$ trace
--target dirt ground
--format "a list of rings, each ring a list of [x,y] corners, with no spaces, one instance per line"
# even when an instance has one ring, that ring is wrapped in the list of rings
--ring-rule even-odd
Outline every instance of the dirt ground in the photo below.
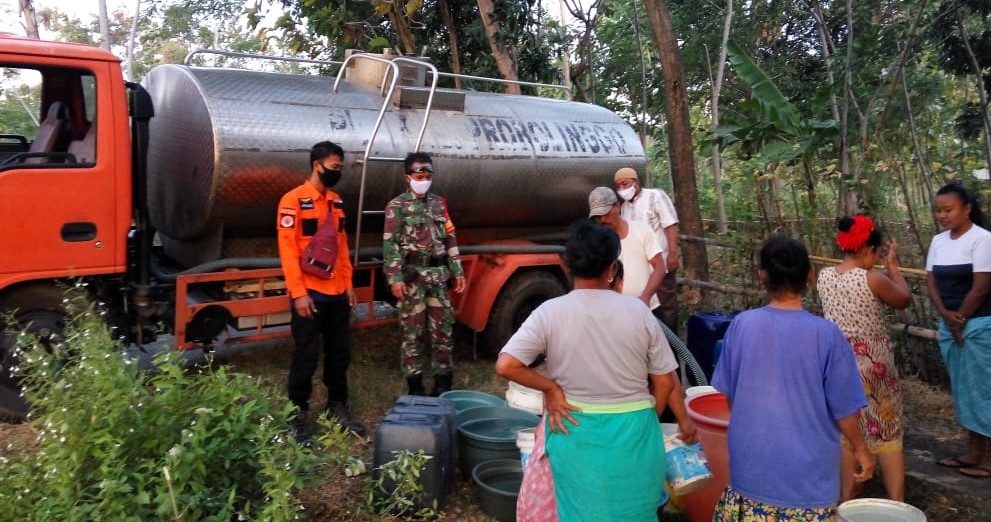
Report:
[[[930,522],[991,522],[991,482],[965,478],[951,470],[934,466],[933,461],[961,450],[965,442],[963,434],[956,424],[951,398],[945,392],[908,377],[904,382],[905,393],[907,480],[907,501],[925,511]],[[395,326],[355,331],[351,381],[351,392],[354,412],[366,425],[371,435],[404,387],[399,368],[399,336]],[[362,499],[364,475],[347,479],[341,470],[328,470],[324,476],[314,478],[308,488],[300,492],[307,521],[333,521],[354,520],[353,506]],[[472,334],[459,330],[456,336],[456,388],[481,390],[503,396],[507,385],[492,372],[494,356],[481,353]],[[285,381],[291,347],[283,345],[236,356],[226,362],[235,369],[254,375],[279,386]],[[457,473],[442,521],[490,522],[495,520],[482,512],[477,501],[475,486]],[[14,439],[32,441],[36,433],[30,425],[0,425],[0,449]],[[374,442],[369,438],[356,440],[352,451],[370,466]],[[876,478],[867,484],[863,496],[884,497],[881,480]],[[319,408],[326,400],[324,387],[315,386],[313,408]],[[669,509],[663,515],[662,520],[673,522],[687,521],[686,517]]]

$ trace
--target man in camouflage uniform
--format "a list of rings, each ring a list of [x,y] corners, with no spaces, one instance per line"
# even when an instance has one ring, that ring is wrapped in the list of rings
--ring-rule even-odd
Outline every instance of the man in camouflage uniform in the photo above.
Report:
[[[431,394],[435,396],[451,389],[453,384],[452,331],[454,320],[453,308],[448,295],[448,282],[453,276],[455,293],[462,293],[465,288],[465,279],[459,256],[454,226],[448,214],[445,199],[429,192],[434,170],[430,156],[424,153],[410,153],[404,161],[408,190],[390,201],[386,207],[383,239],[384,271],[393,294],[399,302],[402,343],[401,347],[402,367],[411,395],[425,395],[421,362],[425,354],[424,330],[427,329],[433,350],[431,368],[434,378],[434,387]]]

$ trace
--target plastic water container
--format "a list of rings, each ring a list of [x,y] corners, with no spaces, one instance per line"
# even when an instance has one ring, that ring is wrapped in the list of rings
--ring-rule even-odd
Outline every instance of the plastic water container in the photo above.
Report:
[[[435,499],[440,507],[445,506],[449,484],[452,478],[450,434],[445,417],[420,413],[389,413],[377,428],[375,435],[373,464],[377,475],[382,465],[395,459],[394,452],[403,450],[422,451],[430,457],[421,473],[420,481],[424,488],[424,495],[422,507],[430,506]]]
[[[456,404],[452,401],[445,398],[408,395],[402,395],[397,400],[394,406],[388,413],[416,413],[442,417],[448,430],[448,437],[445,443],[452,450],[448,452],[449,459],[445,464],[445,474],[449,479],[453,478],[453,470],[457,463],[457,413]]]
[[[526,467],[535,445],[535,436],[536,428],[525,428],[517,431],[516,445],[520,452],[520,458],[522,467],[525,471]]]
[[[687,346],[701,367],[707,378],[711,379],[715,365],[715,348],[716,342],[722,339],[736,312],[730,313],[713,311],[693,314],[687,321]]]
[[[667,481],[674,495],[682,496],[699,489],[708,484],[713,478],[705,459],[698,444],[686,445],[678,437],[678,428],[677,424],[661,423],[666,455]]]
[[[537,415],[542,415],[543,411],[543,393],[539,390],[527,387],[519,384],[513,381],[509,381],[508,387],[505,396],[507,405],[511,407],[524,410]]]
[[[685,400],[688,413],[697,428],[702,450],[704,451],[713,478],[708,484],[682,497],[690,522],[711,522],[715,506],[729,480],[729,466],[727,432],[730,418],[730,410],[727,398],[719,392],[709,392],[696,395]]]
[[[927,518],[923,512],[917,508],[906,503],[885,499],[863,498],[844,502],[838,508],[839,521],[844,522],[926,522]]]

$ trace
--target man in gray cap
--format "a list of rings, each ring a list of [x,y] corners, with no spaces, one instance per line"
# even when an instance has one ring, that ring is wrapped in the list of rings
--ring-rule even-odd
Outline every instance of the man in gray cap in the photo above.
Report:
[[[611,187],[597,187],[589,194],[589,218],[609,227],[619,236],[621,243],[620,260],[624,268],[623,293],[640,298],[655,314],[660,304],[656,294],[664,275],[661,251],[653,232],[646,223],[625,220],[621,215],[619,198]]]
[[[630,221],[647,223],[653,231],[662,252],[664,276],[657,293],[660,304],[655,313],[673,332],[677,332],[678,316],[676,273],[680,265],[678,254],[678,218],[673,204],[667,193],[659,189],[645,189],[641,187],[637,171],[627,166],[618,170],[614,176],[615,188],[622,199],[621,208],[621,215]]]

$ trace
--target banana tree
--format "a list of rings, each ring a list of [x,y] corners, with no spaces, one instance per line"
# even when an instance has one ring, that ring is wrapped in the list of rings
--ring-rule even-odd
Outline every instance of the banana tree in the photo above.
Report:
[[[730,107],[721,124],[709,134],[708,144],[718,144],[723,151],[737,145],[744,157],[758,157],[765,168],[758,174],[758,180],[775,178],[766,174],[774,172],[781,165],[799,166],[804,180],[809,206],[809,216],[817,216],[817,209],[813,161],[817,153],[830,144],[838,129],[838,124],[834,119],[824,120],[803,117],[797,107],[785,97],[767,74],[734,41],[727,44],[727,58],[736,76],[746,84],[750,92],[748,99]],[[766,201],[762,206],[766,211],[771,207],[772,201]],[[772,196],[776,185],[771,182]]]

